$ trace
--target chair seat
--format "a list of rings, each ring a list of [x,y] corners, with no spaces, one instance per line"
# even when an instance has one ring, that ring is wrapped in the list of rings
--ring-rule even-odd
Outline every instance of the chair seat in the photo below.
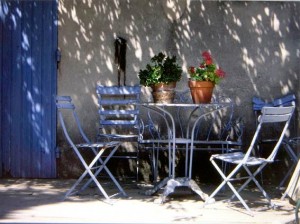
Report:
[[[92,144],[86,143],[76,144],[76,147],[81,148],[97,148],[110,147],[115,146],[121,143],[114,141],[111,142],[102,142],[90,143]]]
[[[212,158],[218,159],[227,162],[237,164],[241,163],[245,156],[245,154],[241,152],[233,152],[235,153],[219,154],[212,155]],[[262,164],[262,163],[267,161],[266,159],[262,158],[253,157],[249,157],[245,163],[244,164],[248,166],[257,165]]]
[[[123,139],[138,138],[139,138],[139,135],[136,135],[132,134],[134,135],[128,134],[129,135],[121,134],[100,134],[97,136],[101,137],[110,138],[119,139],[117,138]]]
[[[140,141],[140,142],[144,144],[151,143],[156,143],[165,144],[172,143],[172,139],[144,139]],[[175,138],[175,143],[178,144],[190,144],[191,142],[191,140],[186,138]]]

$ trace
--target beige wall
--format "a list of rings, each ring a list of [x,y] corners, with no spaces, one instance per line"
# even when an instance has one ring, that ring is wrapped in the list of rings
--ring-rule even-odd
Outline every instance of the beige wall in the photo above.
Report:
[[[163,6],[163,0],[66,0],[59,3],[59,44],[62,54],[62,60],[59,66],[58,89],[58,94],[72,95],[79,110],[80,115],[90,135],[94,135],[96,130],[98,117],[97,112],[97,98],[95,92],[96,82],[107,85],[117,85],[117,70],[114,61],[114,38],[118,35],[126,39],[128,43],[127,54],[127,85],[139,84],[138,71],[148,63],[151,56],[161,51],[176,55],[183,67],[184,72],[183,77],[177,88],[182,89],[187,88],[187,77],[186,70],[188,66],[198,64],[201,59],[201,51],[210,50],[215,60],[226,72],[228,76],[215,88],[215,94],[221,94],[231,97],[237,105],[237,115],[245,118],[247,129],[246,136],[254,127],[251,99],[254,95],[270,100],[292,91],[297,95],[298,103],[300,98],[299,87],[300,29],[300,2],[283,2],[201,1],[191,0],[180,18],[174,21],[168,18]],[[143,89],[144,97],[150,96],[149,89]],[[180,0],[180,10],[186,4]]]

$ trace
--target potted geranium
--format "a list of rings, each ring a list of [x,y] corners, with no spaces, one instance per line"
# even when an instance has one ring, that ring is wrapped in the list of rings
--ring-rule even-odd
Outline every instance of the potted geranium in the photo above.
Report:
[[[210,53],[206,51],[201,54],[203,55],[202,56],[203,60],[198,67],[192,67],[194,66],[189,67],[188,71],[190,76],[189,83],[189,85],[194,103],[210,103],[213,91],[215,84],[219,83],[221,79],[225,77],[225,73],[221,68],[217,68],[216,64],[214,64],[213,60]]]
[[[164,102],[169,103],[173,101],[174,95],[174,88],[176,87],[176,83],[181,79],[182,75],[182,71],[181,67],[177,63],[176,56],[170,57],[161,52],[160,53],[152,57],[150,63],[147,64],[145,69],[139,71],[140,84],[142,85],[151,87],[153,91],[152,92],[155,102]]]

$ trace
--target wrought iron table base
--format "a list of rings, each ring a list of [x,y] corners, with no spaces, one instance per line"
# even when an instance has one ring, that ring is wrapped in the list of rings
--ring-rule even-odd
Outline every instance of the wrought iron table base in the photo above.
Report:
[[[174,192],[175,188],[178,187],[183,186],[188,187],[194,192],[200,196],[203,201],[206,201],[209,197],[210,196],[205,193],[204,193],[194,180],[190,178],[186,177],[180,177],[176,178],[169,177],[165,178],[160,182],[153,188],[146,191],[145,194],[149,196],[153,195],[154,194],[159,190],[166,186],[162,195],[161,196],[161,203],[164,203],[168,195]],[[216,201],[212,198],[210,202],[207,203],[213,203]]]

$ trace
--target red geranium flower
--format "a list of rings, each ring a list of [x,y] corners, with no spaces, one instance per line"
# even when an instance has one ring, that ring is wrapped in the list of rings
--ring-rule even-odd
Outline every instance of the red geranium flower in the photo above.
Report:
[[[191,73],[195,73],[195,66],[194,68],[193,66],[189,68],[189,70]]]
[[[210,58],[211,59],[206,59],[205,62],[206,65],[210,65],[213,64],[213,60]]]
[[[224,78],[226,74],[221,68],[220,68],[216,70],[216,74],[221,78]]]
[[[221,79],[225,77],[225,73],[221,68],[217,68],[217,67],[213,62],[213,60],[210,53],[208,51],[204,51],[202,54],[203,61],[200,63],[199,67],[196,68],[194,67],[193,66],[188,69],[188,71],[192,80],[201,81],[210,81],[216,84],[218,84],[219,83]]]
[[[202,53],[202,56],[205,61],[208,60],[212,60],[211,54],[207,51],[206,51]]]

